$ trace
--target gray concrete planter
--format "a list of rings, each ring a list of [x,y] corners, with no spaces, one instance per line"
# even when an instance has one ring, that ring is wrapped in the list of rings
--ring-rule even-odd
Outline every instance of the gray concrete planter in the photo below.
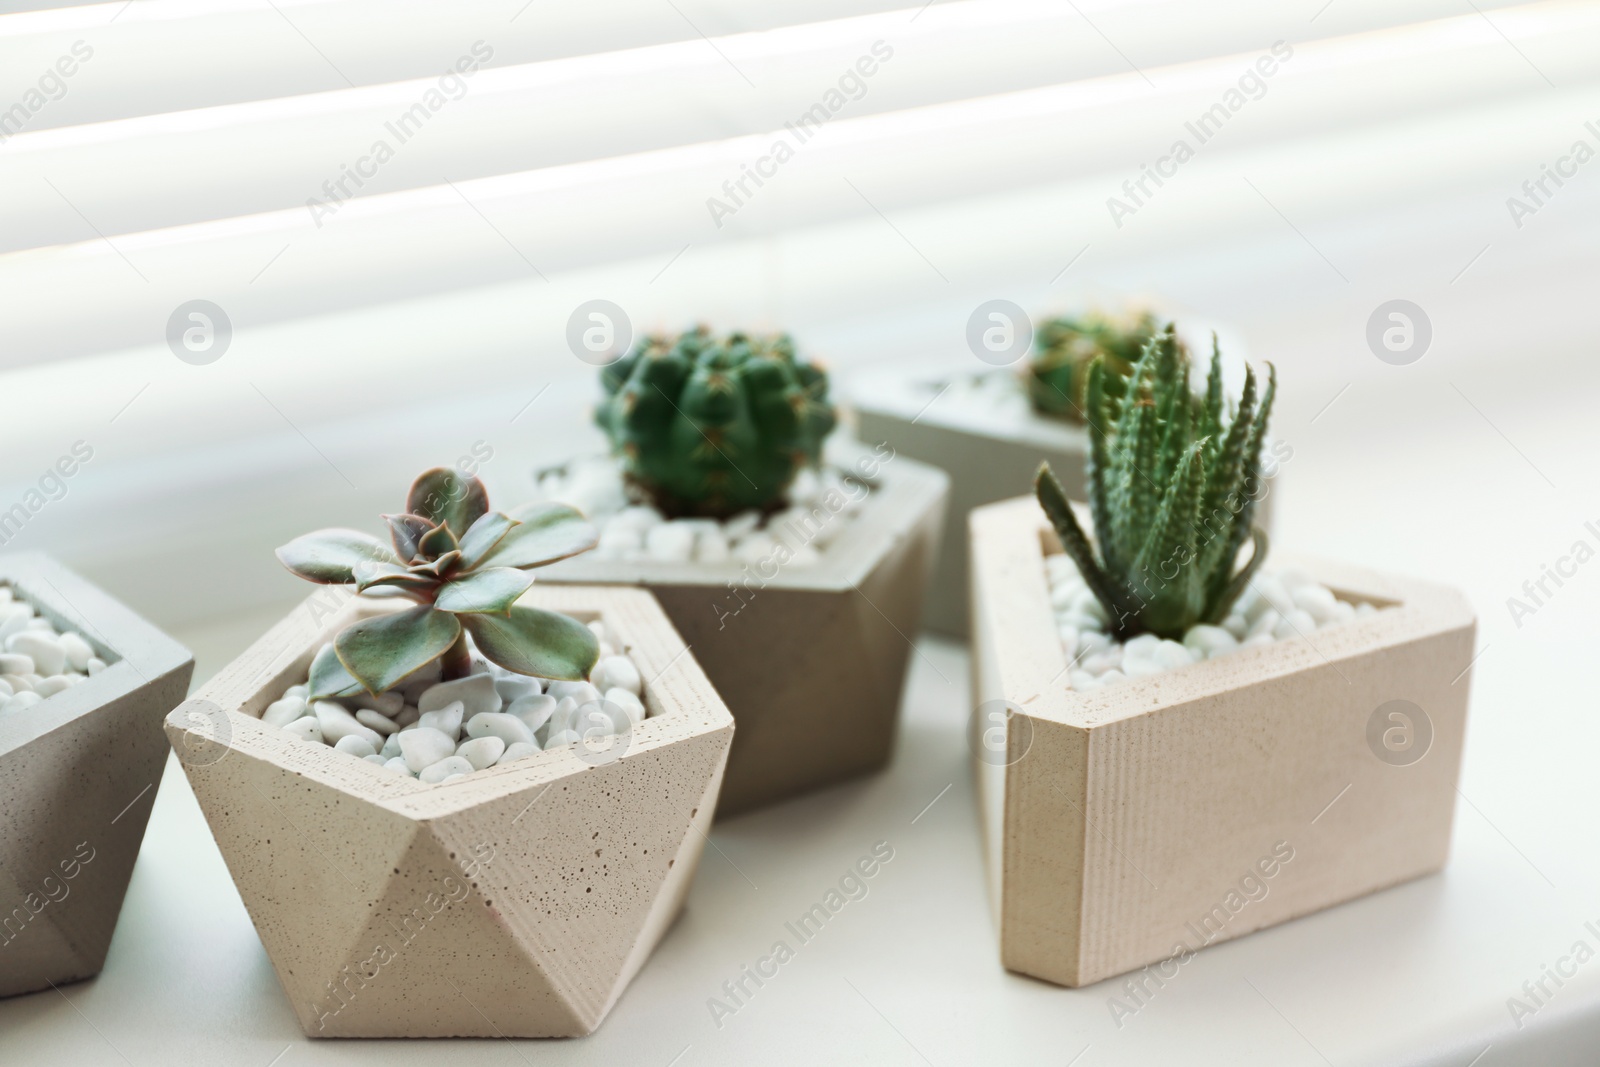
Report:
[[[951,476],[945,534],[928,594],[923,626],[940,633],[965,639],[969,632],[969,541],[966,516],[976,508],[1032,492],[1032,480],[1041,461],[1048,459],[1071,499],[1085,499],[1084,465],[1089,441],[1084,427],[1036,414],[1024,404],[1018,415],[997,419],[991,409],[952,403],[940,396],[953,378],[974,375],[969,361],[959,367],[929,368],[926,363],[870,371],[854,379],[850,390],[859,439],[872,446],[884,442],[900,454],[940,468]],[[1273,494],[1270,489],[1258,505],[1258,522],[1270,530]],[[988,370],[990,374],[1016,375],[1014,368]]]
[[[642,585],[655,594],[738,722],[717,814],[733,815],[881,769],[890,758],[907,669],[943,524],[948,479],[942,472],[896,455],[877,462],[873,492],[860,513],[812,566],[763,568],[745,564],[627,562],[580,556],[540,570],[540,582]],[[846,469],[866,454],[842,449],[831,459]]]
[[[33,992],[96,975],[103,965],[163,771],[167,749],[161,728],[162,717],[184,699],[194,664],[189,652],[125,606],[44,554],[0,555],[0,580],[60,628],[79,631],[108,665],[105,670],[31,708],[0,714],[0,935],[0,996]]]

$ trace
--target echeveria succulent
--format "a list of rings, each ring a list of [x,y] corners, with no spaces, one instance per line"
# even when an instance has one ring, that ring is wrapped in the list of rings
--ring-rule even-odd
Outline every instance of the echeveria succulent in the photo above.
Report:
[[[1090,512],[1097,540],[1092,547],[1047,462],[1036,477],[1037,497],[1089,588],[1107,611],[1113,633],[1121,639],[1144,631],[1179,640],[1196,623],[1220,623],[1267,554],[1267,535],[1252,524],[1260,489],[1260,455],[1276,387],[1275,368],[1258,403],[1255,373],[1247,366],[1243,391],[1231,419],[1225,421],[1221,358],[1215,344],[1205,396],[1196,396],[1189,387],[1189,359],[1170,327],[1148,344],[1133,370],[1122,401],[1107,396],[1110,373],[1102,361],[1091,364],[1086,392],[1090,447],[1087,463]],[[1235,563],[1246,536],[1254,540],[1250,561],[1236,573]]]
[[[630,489],[668,515],[725,518],[748,509],[769,511],[781,506],[798,470],[819,461],[824,440],[836,425],[836,414],[828,399],[828,378],[821,366],[799,359],[788,335],[761,337],[736,333],[719,340],[704,327],[676,336],[649,337],[601,374],[606,398],[596,411],[596,421],[608,434]]]
[[[1110,373],[1104,388],[1113,399],[1121,397],[1127,378],[1146,345],[1158,333],[1158,324],[1150,312],[1140,312],[1120,320],[1093,311],[1077,316],[1058,317],[1040,325],[1035,334],[1035,351],[1028,364],[1026,378],[1030,400],[1038,413],[1075,422],[1085,421],[1088,368],[1099,359]]]
[[[411,488],[405,514],[382,516],[389,528],[393,547],[368,534],[351,529],[325,529],[296,538],[275,551],[280,561],[294,574],[318,584],[355,585],[356,592],[410,598],[416,607],[360,621],[345,628],[311,665],[312,698],[379,694],[440,658],[444,679],[466,676],[471,668],[467,634],[484,657],[511,671],[550,679],[585,680],[598,658],[598,641],[588,627],[569,616],[515,604],[535,579],[527,571],[588,550],[597,543],[597,531],[577,510],[557,503],[531,503],[505,513],[490,511],[483,482],[442,466],[421,474]]]

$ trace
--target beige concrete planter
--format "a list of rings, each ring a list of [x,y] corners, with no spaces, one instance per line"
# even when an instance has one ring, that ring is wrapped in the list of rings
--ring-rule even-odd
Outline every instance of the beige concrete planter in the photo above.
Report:
[[[1049,601],[1042,557],[1061,549],[1037,505],[1030,497],[980,509],[971,519],[974,583],[974,748],[992,894],[1006,968],[1075,987],[1151,964],[1152,979],[1170,979],[1197,949],[1439,870],[1446,861],[1467,710],[1475,621],[1471,607],[1452,589],[1340,566],[1297,561],[1344,600],[1370,602],[1385,610],[1316,633],[1085,693],[1071,692]]]
[[[109,666],[98,674],[26,711],[0,713],[0,966],[0,996],[37,991],[95,975],[102,969],[157,790],[168,750],[161,733],[161,718],[184,699],[194,664],[189,652],[104,592],[43,554],[0,555],[0,580],[60,628],[80,631]]]
[[[948,478],[938,471],[896,455],[875,464],[874,491],[860,513],[813,565],[766,568],[732,562],[726,564],[627,562],[579,556],[540,570],[541,581],[643,585],[656,595],[739,723],[719,806],[721,816],[746,811],[880,769],[890,758],[907,668],[941,531]],[[848,468],[855,453],[838,452],[835,461]]]
[[[644,591],[539,585],[522,602],[604,622],[644,674],[647,717],[605,759],[581,758],[577,748],[557,749],[446,784],[427,785],[260,724],[259,713],[287,686],[303,678],[316,649],[350,621],[394,607],[323,590],[306,601],[168,718],[167,729],[258,933],[306,1034],[330,1037],[542,1037],[587,1035],[599,1025],[680,911],[705,843],[734,727],[728,712],[654,600]]]
[[[872,446],[884,441],[898,453],[944,470],[950,477],[945,534],[928,592],[923,626],[940,633],[965,639],[969,633],[969,544],[966,517],[975,508],[1029,493],[1040,461],[1048,459],[1071,499],[1085,499],[1084,467],[1088,448],[1087,431],[1081,426],[1039,415],[1023,402],[1016,416],[996,419],[992,410],[954,404],[939,398],[952,378],[973,373],[971,360],[957,368],[928,369],[926,365],[906,365],[869,372],[854,380],[851,392],[859,439]],[[1270,491],[1259,501],[1257,522],[1270,530],[1273,497]],[[990,369],[992,374],[1015,375],[1015,369]]]

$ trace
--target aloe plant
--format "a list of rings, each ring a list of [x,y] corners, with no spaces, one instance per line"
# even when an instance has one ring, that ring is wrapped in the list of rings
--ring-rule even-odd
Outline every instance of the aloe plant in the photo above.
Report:
[[[1090,366],[1101,359],[1111,373],[1104,388],[1113,399],[1121,397],[1126,380],[1146,344],[1159,333],[1155,317],[1145,310],[1121,321],[1094,311],[1082,315],[1057,317],[1040,325],[1035,334],[1035,351],[1027,366],[1026,377],[1029,397],[1035,410],[1043,415],[1075,422],[1086,421],[1086,392]]]
[[[1114,637],[1125,638],[1143,632],[1178,640],[1196,623],[1220,623],[1267,556],[1266,534],[1253,524],[1261,474],[1260,455],[1276,389],[1276,371],[1270,364],[1265,394],[1258,398],[1256,373],[1247,366],[1243,390],[1230,418],[1225,415],[1220,353],[1215,342],[1205,394],[1199,397],[1189,389],[1189,359],[1170,327],[1148,344],[1132,370],[1123,399],[1112,398],[1107,387],[1112,375],[1103,359],[1090,364],[1085,396],[1090,442],[1087,464],[1089,509],[1096,537],[1092,546],[1048,463],[1041,465],[1034,483],[1038,499],[1095,598],[1106,608]],[[1234,569],[1246,537],[1254,544],[1248,564]]]
[[[357,622],[345,628],[314,660],[309,674],[312,698],[379,694],[439,659],[444,679],[463,677],[472,671],[468,634],[481,655],[512,672],[573,682],[586,679],[598,657],[598,641],[586,625],[568,616],[514,603],[535,581],[529,570],[590,550],[597,542],[597,530],[574,509],[557,503],[531,503],[504,513],[490,510],[483,482],[441,466],[422,473],[411,486],[404,515],[384,515],[393,547],[368,534],[350,529],[326,529],[301,536],[276,550],[277,558],[295,575],[317,584],[354,585],[356,592],[410,598],[415,607]]]
[[[799,469],[819,463],[823,441],[836,425],[836,412],[828,400],[828,376],[819,365],[800,359],[788,334],[762,337],[738,333],[719,339],[702,327],[676,336],[654,336],[641,341],[632,352],[601,372],[606,398],[596,411],[596,422],[607,432],[630,490],[672,517],[696,516],[723,519],[746,510],[772,511],[781,506]]]

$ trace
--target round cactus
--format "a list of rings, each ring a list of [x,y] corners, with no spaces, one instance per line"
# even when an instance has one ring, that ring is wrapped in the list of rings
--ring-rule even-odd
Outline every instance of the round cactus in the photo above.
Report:
[[[1095,359],[1103,357],[1108,371],[1107,392],[1113,403],[1124,393],[1124,383],[1145,347],[1159,330],[1151,313],[1143,311],[1121,322],[1094,311],[1078,317],[1058,317],[1041,325],[1035,333],[1035,352],[1027,369],[1028,392],[1034,409],[1042,415],[1078,422],[1084,421],[1088,368]]]
[[[723,518],[751,509],[770,511],[782,506],[793,479],[802,466],[818,464],[824,439],[836,424],[836,412],[827,399],[828,377],[821,367],[798,359],[789,335],[758,337],[736,332],[721,340],[704,327],[673,337],[657,336],[644,339],[626,356],[604,369],[601,380],[606,394],[595,419],[609,437],[631,491],[670,517],[693,516]]]

